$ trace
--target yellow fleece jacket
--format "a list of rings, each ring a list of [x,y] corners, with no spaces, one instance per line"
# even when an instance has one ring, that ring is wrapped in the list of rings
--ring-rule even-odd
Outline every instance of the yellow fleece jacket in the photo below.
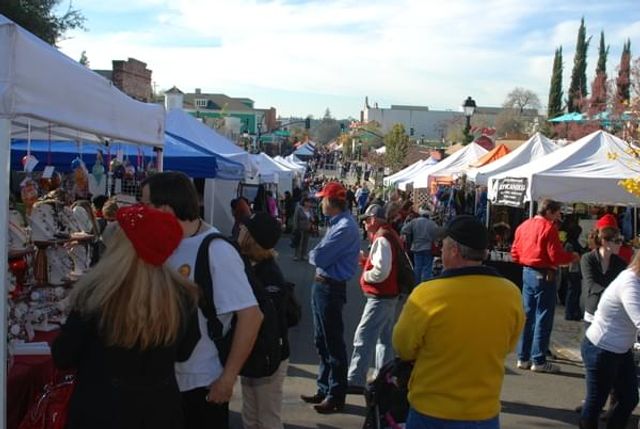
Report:
[[[393,332],[393,346],[400,359],[416,362],[409,383],[409,402],[417,412],[436,418],[458,420],[483,420],[498,416],[500,409],[500,395],[504,374],[504,359],[514,349],[524,324],[524,314],[521,294],[516,285],[499,275],[491,268],[480,266],[447,270],[439,277],[421,284],[409,296]]]

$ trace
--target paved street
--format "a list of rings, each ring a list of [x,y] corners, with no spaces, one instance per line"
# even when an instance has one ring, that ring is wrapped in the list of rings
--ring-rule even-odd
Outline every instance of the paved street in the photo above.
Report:
[[[314,393],[317,359],[313,341],[313,330],[309,307],[310,297],[309,288],[313,275],[313,268],[304,262],[293,262],[292,251],[288,246],[289,236],[285,234],[278,247],[280,263],[286,277],[297,284],[296,293],[304,309],[303,321],[299,326],[290,330],[292,353],[288,376],[285,382],[283,413],[286,429],[320,428],[325,429],[349,429],[362,427],[365,405],[363,396],[348,396],[348,404],[344,413],[325,416],[316,414],[314,410],[299,399],[300,393]],[[501,427],[505,429],[528,428],[577,428],[577,415],[573,410],[580,402],[584,393],[583,369],[578,364],[568,361],[560,361],[563,371],[560,375],[535,374],[515,368],[515,355],[507,360],[506,376],[502,397]],[[355,279],[350,282],[345,310],[345,340],[350,354],[352,337],[364,305],[364,300]],[[235,390],[231,408],[233,412],[232,428],[242,428],[239,416],[240,405],[240,387],[238,383]]]

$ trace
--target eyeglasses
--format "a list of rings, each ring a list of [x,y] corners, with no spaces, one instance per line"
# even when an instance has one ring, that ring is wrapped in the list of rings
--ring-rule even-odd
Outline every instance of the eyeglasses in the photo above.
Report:
[[[612,243],[617,244],[621,244],[625,241],[622,238],[618,237],[619,238],[615,238],[609,241]]]

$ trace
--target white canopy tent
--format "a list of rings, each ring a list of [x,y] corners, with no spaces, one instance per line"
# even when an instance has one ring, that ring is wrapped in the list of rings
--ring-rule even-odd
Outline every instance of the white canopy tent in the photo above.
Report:
[[[429,166],[435,165],[438,161],[430,157],[425,160],[420,160],[389,176],[384,178],[383,183],[384,186],[392,186],[400,182],[405,178],[411,176],[415,172],[422,168]]]
[[[488,152],[486,149],[474,142],[473,142],[436,164],[415,174],[412,179],[414,188],[427,188],[432,179],[440,177],[455,177],[465,173],[469,169],[469,165]]]
[[[382,147],[375,149],[374,152],[378,154],[385,154],[386,152],[386,146],[382,146]]]
[[[284,158],[288,161],[295,164],[303,166],[306,168],[307,167],[307,163],[304,161],[303,161],[297,157],[293,154],[291,154]]]
[[[514,168],[521,166],[548,154],[559,148],[555,143],[540,133],[538,132],[515,150],[493,162],[480,168],[475,168],[467,172],[468,179],[479,185],[487,185],[489,177]]]
[[[306,170],[306,166],[299,164],[294,163],[280,156],[274,156],[273,160],[290,169],[292,169],[299,173],[299,174],[304,175],[304,174]]]
[[[622,179],[638,177],[637,160],[627,153],[628,143],[604,131],[597,131],[551,153],[523,166],[489,177],[488,199],[493,202],[497,195],[497,180],[504,178],[522,178],[527,179],[524,201],[534,201],[543,198],[550,198],[563,202],[580,202],[584,203],[637,206],[640,202],[638,198],[624,190],[618,183]]]
[[[0,198],[0,225],[8,225],[8,199],[11,137],[21,137],[28,126],[32,127],[32,138],[51,139],[53,145],[56,139],[80,139],[100,142],[109,139],[162,148],[164,140],[164,110],[162,106],[137,102],[121,92],[108,81],[60,52],[4,17],[0,15],[0,105],[0,188],[5,190],[5,197]],[[6,362],[7,327],[6,300],[3,300],[0,312],[0,362]],[[7,230],[4,226],[0,230],[0,272],[7,272]],[[6,364],[0,366],[0,381],[6,399]],[[6,401],[0,401],[0,428],[6,424]]]
[[[292,190],[294,171],[283,166],[264,153],[260,153],[251,156],[254,161],[258,166],[258,171],[257,175],[253,177],[253,181],[260,183],[274,183],[278,185],[278,192],[283,193],[287,191],[291,192]]]

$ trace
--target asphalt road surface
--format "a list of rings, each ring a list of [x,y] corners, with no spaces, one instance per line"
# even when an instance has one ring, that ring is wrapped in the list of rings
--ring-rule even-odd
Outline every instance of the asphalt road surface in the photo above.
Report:
[[[303,318],[300,325],[290,330],[291,355],[287,378],[284,385],[283,420],[287,429],[317,428],[322,429],[353,429],[362,427],[366,410],[363,396],[349,395],[344,413],[328,415],[318,415],[310,405],[303,403],[299,398],[300,394],[314,394],[318,360],[313,342],[313,327],[310,309],[310,287],[314,272],[313,267],[305,262],[292,261],[292,250],[288,246],[289,236],[284,234],[278,246],[279,256],[278,261],[287,279],[296,284],[296,294],[303,307]],[[562,374],[537,374],[516,369],[515,364],[516,358],[512,354],[506,361],[506,375],[502,393],[501,427],[505,429],[540,428],[577,428],[578,415],[574,410],[584,396],[584,373],[581,367],[569,362],[558,362],[562,368]],[[345,338],[349,357],[354,331],[359,321],[364,302],[356,279],[348,283],[347,303],[344,310]],[[232,429],[242,429],[240,417],[241,401],[240,386],[238,382],[235,389],[231,407]],[[319,240],[311,239],[310,248]],[[637,428],[635,420],[629,427]]]

